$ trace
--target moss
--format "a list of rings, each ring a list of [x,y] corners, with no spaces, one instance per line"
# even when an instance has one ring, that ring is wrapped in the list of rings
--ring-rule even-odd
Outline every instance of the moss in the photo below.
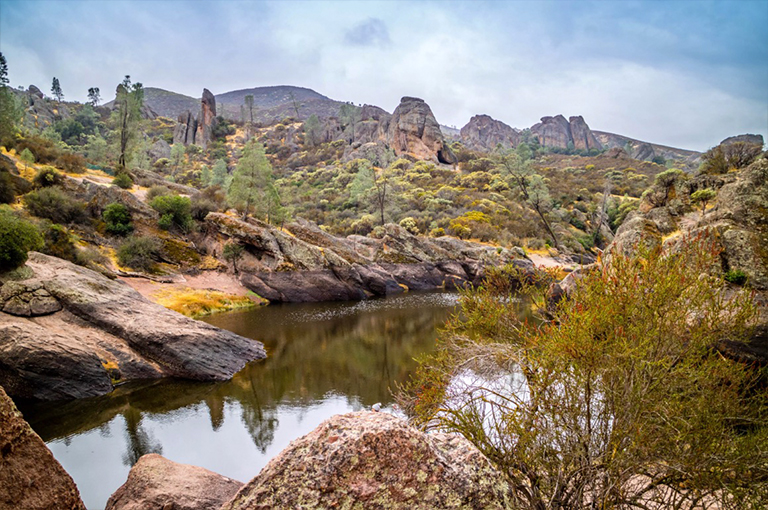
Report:
[[[185,288],[174,288],[159,291],[152,295],[153,301],[165,307],[192,318],[197,318],[216,313],[253,307],[262,304],[263,300],[254,294],[262,302],[257,302],[249,296],[240,296],[212,290]]]

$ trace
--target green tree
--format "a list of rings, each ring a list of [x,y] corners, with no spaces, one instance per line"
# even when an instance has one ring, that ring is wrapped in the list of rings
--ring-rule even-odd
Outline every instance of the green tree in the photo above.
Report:
[[[97,106],[101,100],[100,93],[100,89],[97,87],[92,87],[88,89],[88,103],[93,107]]]
[[[103,211],[102,216],[106,224],[106,231],[110,234],[120,236],[124,236],[133,231],[132,219],[130,212],[126,206],[120,203],[115,202],[108,205]]]
[[[243,256],[244,254],[244,247],[240,244],[234,241],[229,241],[224,245],[223,252],[223,258],[232,264],[234,273],[238,274],[237,263]]]
[[[555,248],[560,248],[558,241],[546,216],[552,204],[547,185],[542,176],[535,174],[530,161],[523,160],[516,152],[507,151],[499,155],[497,160],[499,169],[503,175],[507,176],[518,189],[523,200],[531,206],[538,215],[553,241]]]
[[[144,92],[142,83],[131,84],[130,76],[126,75],[122,83],[118,85],[115,100],[116,110],[114,114],[114,118],[118,139],[118,169],[125,169],[128,152],[133,148],[138,137],[138,132],[142,119],[141,115],[144,99]]]
[[[58,78],[54,77],[53,76],[51,92],[54,97],[55,97],[57,101],[61,102],[64,96]]]
[[[34,154],[30,151],[28,147],[21,152],[19,156],[24,164],[25,173],[29,165],[35,163],[35,159]]]
[[[571,295],[548,309],[551,316],[542,323],[520,317],[521,300],[510,298],[521,275],[512,271],[490,271],[485,286],[463,295],[461,314],[456,314],[440,338],[438,353],[423,360],[417,375],[399,401],[420,424],[462,434],[479,448],[506,477],[516,509],[625,508],[762,508],[768,497],[768,397],[764,390],[759,367],[725,357],[716,346],[748,340],[756,312],[750,293],[742,290],[723,300],[724,282],[711,268],[719,266],[719,255],[710,239],[690,240],[675,254],[662,253],[660,249],[642,252],[630,258],[615,253],[609,266],[590,272],[578,282]],[[541,304],[541,296],[533,295],[533,302]]]
[[[269,222],[270,215],[280,203],[276,188],[274,184],[271,165],[265,155],[263,146],[252,139],[246,144],[233,176],[232,181],[227,192],[227,198],[231,205],[241,211],[244,219],[250,214],[267,219]]]
[[[360,121],[361,115],[361,109],[349,103],[345,103],[340,107],[339,114],[339,119],[344,130],[349,132],[352,141],[355,139],[355,134],[356,124]]]
[[[247,110],[248,108],[249,116],[249,120],[252,125],[253,123],[253,114],[254,100],[254,96],[249,94],[250,95],[246,95],[244,99]]]
[[[185,149],[184,145],[180,143],[177,143],[172,146],[171,150],[172,174],[174,176],[177,174],[179,166],[183,163],[185,155]]]
[[[713,189],[709,188],[706,188],[695,191],[691,196],[691,200],[693,203],[697,203],[701,204],[701,219],[703,219],[706,212],[707,204],[715,198],[717,193]]]
[[[0,207],[0,272],[14,269],[26,263],[28,251],[37,250],[43,247],[43,238],[33,224],[20,218],[7,207]]]
[[[228,169],[225,160],[221,159],[217,159],[214,163],[212,170],[212,176],[211,185],[218,185],[227,188],[229,187],[227,182],[229,179]]]
[[[189,232],[194,225],[194,221],[191,215],[191,198],[177,195],[161,195],[151,200],[150,205],[161,215],[158,223],[161,228],[168,230],[175,228],[184,233]]]
[[[89,135],[84,149],[85,154],[89,160],[95,163],[103,163],[106,161],[108,153],[108,148],[106,140],[98,134],[93,135]]]
[[[205,187],[212,185],[213,175],[210,166],[204,164],[201,168],[200,175],[200,181],[202,186]]]
[[[117,258],[120,265],[136,269],[145,270],[150,270],[161,255],[161,249],[159,240],[153,237],[131,236],[124,242],[120,246],[117,251]]]
[[[321,134],[322,128],[319,120],[316,114],[312,114],[305,122],[303,128],[305,135],[307,144],[313,147],[317,145],[320,141]]]
[[[1,51],[0,54],[0,87],[4,87],[8,86],[9,82],[8,75],[8,68],[7,61]]]
[[[2,53],[0,53],[0,144],[6,144],[14,138],[18,131],[18,126],[23,113],[23,109],[20,103],[15,96],[8,85],[8,68],[6,60]]]

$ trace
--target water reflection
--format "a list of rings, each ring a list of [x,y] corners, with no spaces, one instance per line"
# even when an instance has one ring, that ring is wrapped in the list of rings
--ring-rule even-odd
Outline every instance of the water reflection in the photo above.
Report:
[[[227,383],[198,383],[186,381],[156,381],[123,385],[107,396],[56,404],[21,406],[26,418],[46,442],[77,483],[88,508],[103,508],[108,496],[125,480],[129,467],[144,453],[156,452],[178,462],[196,464],[246,482],[292,440],[308,432],[330,415],[359,409],[380,401],[386,406],[392,402],[390,390],[396,382],[404,381],[415,367],[413,358],[433,348],[437,330],[457,304],[455,294],[412,294],[388,299],[353,303],[281,305],[246,312],[225,314],[208,318],[211,324],[263,341],[270,357],[250,364]]]

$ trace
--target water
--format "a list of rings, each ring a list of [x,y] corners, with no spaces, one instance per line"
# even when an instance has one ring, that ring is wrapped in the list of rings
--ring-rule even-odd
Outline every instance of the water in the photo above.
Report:
[[[293,440],[307,433],[331,415],[364,409],[379,401],[391,410],[391,392],[396,382],[404,382],[415,368],[414,356],[433,350],[437,327],[443,324],[458,302],[456,294],[436,293],[406,295],[364,302],[279,305],[243,312],[228,313],[210,317],[206,322],[264,342],[269,358],[249,364],[230,381],[222,383],[198,383],[168,380],[122,385],[110,395],[65,403],[47,403],[21,408],[26,417],[76,483],[88,510],[103,509],[109,496],[125,482],[131,465],[143,454],[155,452],[177,462],[201,466],[246,483]]]

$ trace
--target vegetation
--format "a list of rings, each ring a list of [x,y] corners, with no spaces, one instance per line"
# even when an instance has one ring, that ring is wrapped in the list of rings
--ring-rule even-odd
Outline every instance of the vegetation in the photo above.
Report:
[[[122,243],[117,251],[117,259],[120,265],[131,268],[146,271],[151,270],[159,259],[160,255],[160,243],[156,238],[140,236],[132,236]]]
[[[23,265],[27,259],[27,253],[32,250],[37,250],[43,247],[43,239],[33,224],[21,218],[12,212],[6,205],[0,208],[0,272],[11,270]]]
[[[463,294],[461,314],[454,317],[441,337],[438,353],[423,359],[418,374],[399,397],[404,409],[425,427],[459,432],[477,446],[505,475],[519,508],[686,508],[719,504],[721,508],[758,508],[768,497],[768,402],[757,368],[725,357],[716,348],[722,339],[745,340],[757,312],[748,292],[722,300],[723,281],[709,272],[719,258],[710,241],[693,238],[679,253],[663,255],[659,250],[642,252],[631,259],[615,254],[611,266],[584,276],[570,296],[548,310],[542,323],[518,319],[519,300],[510,299],[516,275],[508,271],[494,272],[485,287]],[[533,304],[545,306],[534,291]]]
[[[234,241],[230,241],[224,245],[223,252],[223,258],[232,264],[234,273],[236,274],[238,273],[237,264],[239,260],[243,257],[244,253],[244,247],[240,244]]]
[[[113,178],[112,184],[122,189],[132,189],[134,182],[130,175],[126,172],[120,172]]]
[[[68,193],[57,187],[46,187],[26,194],[23,198],[24,203],[28,211],[35,216],[49,220],[55,223],[67,224],[87,221],[88,217],[85,210],[85,204],[71,197]]]
[[[715,147],[706,152],[702,157],[703,161],[699,171],[708,174],[724,174],[731,170],[735,170],[743,168],[752,163],[762,153],[762,146],[759,144],[754,144],[746,142],[733,142],[735,143],[722,144]]]
[[[133,230],[132,218],[129,210],[125,205],[118,203],[110,203],[101,214],[106,224],[106,232],[112,235],[123,236],[130,234]]]
[[[694,203],[701,203],[701,213],[702,219],[706,213],[707,204],[711,201],[716,197],[716,192],[710,188],[707,188],[698,190],[691,194],[691,201]]]
[[[138,138],[138,130],[141,123],[141,110],[143,106],[144,95],[142,83],[138,83],[132,84],[130,77],[126,75],[124,80],[118,87],[115,102],[117,108],[114,114],[114,121],[119,140],[118,149],[119,147],[118,168],[125,169],[126,165],[127,156],[130,150],[133,149]]]
[[[161,215],[158,223],[161,228],[165,230],[175,229],[184,233],[188,233],[192,228],[194,224],[191,214],[191,198],[177,195],[162,195],[154,198],[149,204]]]
[[[742,285],[746,283],[748,278],[747,274],[743,271],[739,269],[731,270],[725,272],[724,279],[730,283],[738,285]]]
[[[231,205],[241,211],[244,219],[251,214],[270,222],[270,217],[280,209],[280,198],[274,183],[271,166],[265,154],[262,146],[252,140],[247,143],[233,176],[232,182],[229,187],[227,196]]]
[[[253,307],[257,304],[247,296],[240,296],[223,292],[204,289],[181,288],[183,289],[169,289],[157,292],[152,296],[154,301],[159,304],[189,317],[197,318],[216,313]]]

